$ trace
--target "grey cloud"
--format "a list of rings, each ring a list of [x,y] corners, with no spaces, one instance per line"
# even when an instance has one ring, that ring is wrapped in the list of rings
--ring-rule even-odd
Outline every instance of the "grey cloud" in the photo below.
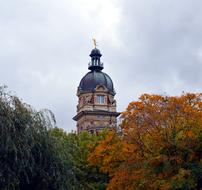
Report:
[[[142,93],[179,94],[183,91],[201,92],[202,74],[202,2],[198,0],[167,0],[163,1],[157,0],[132,0],[124,1],[120,0],[98,1],[87,0],[85,4],[81,1],[49,0],[39,1],[32,0],[28,1],[24,0],[9,0],[0,2],[0,73],[1,79],[0,83],[8,85],[10,89],[15,91],[24,101],[29,103],[38,109],[45,108],[51,109],[55,113],[58,125],[69,131],[76,128],[72,118],[76,112],[76,106],[77,102],[76,91],[80,80],[87,71],[88,56],[92,47],[91,38],[97,34],[100,49],[103,55],[102,59],[105,64],[104,72],[108,73],[112,78],[117,92],[118,111],[124,110],[130,101],[136,100]],[[119,14],[116,19],[115,15],[106,15],[110,13],[106,6],[111,8],[111,14]]]

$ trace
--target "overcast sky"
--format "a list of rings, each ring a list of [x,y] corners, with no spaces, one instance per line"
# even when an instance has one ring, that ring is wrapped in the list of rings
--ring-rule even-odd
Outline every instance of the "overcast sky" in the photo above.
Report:
[[[136,100],[142,93],[154,93],[172,95],[179,95],[183,92],[202,92],[202,0],[196,0],[0,0],[0,85],[5,84],[24,101],[37,109],[47,108],[53,111],[56,117],[58,127],[71,131],[76,129],[76,123],[71,119],[76,113],[77,98],[76,91],[81,78],[88,72],[87,65],[90,60],[89,54],[93,47],[92,38],[96,37],[105,67],[103,71],[111,76],[117,93],[116,97],[119,111],[123,111],[131,101]]]

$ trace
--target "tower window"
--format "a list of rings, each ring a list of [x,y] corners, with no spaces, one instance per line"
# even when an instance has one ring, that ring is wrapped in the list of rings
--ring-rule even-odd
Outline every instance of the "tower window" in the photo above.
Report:
[[[97,103],[102,104],[104,104],[104,95],[97,95]]]

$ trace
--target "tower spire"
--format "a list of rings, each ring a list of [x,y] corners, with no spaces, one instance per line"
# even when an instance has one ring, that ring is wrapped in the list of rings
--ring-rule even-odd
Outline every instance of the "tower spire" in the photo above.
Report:
[[[91,57],[91,61],[88,65],[88,69],[93,71],[96,70],[102,70],[103,68],[103,64],[100,60],[100,59],[102,55],[103,54],[101,54],[99,49],[97,49],[97,45],[98,46],[95,38],[93,38],[94,48],[91,52],[89,56]]]

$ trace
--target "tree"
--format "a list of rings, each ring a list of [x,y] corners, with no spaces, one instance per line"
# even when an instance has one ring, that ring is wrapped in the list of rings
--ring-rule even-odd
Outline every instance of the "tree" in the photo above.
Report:
[[[47,111],[42,111],[38,112],[36,111],[28,105],[24,103],[18,98],[9,94],[3,86],[0,89],[0,189],[5,190],[15,190],[19,189],[23,190],[27,189],[34,190],[40,189],[43,190],[59,190],[68,189],[68,177],[67,172],[59,155],[55,140],[49,134],[49,128],[54,127],[55,125],[53,114]]]
[[[107,135],[105,139],[100,141],[94,152],[90,155],[89,160],[93,165],[99,165],[101,172],[109,173],[110,181],[106,190],[118,189],[132,190],[137,189],[161,189],[165,190],[172,189],[198,189],[202,188],[202,112],[202,94],[192,94],[188,93],[178,97],[173,97],[145,94],[140,97],[139,101],[130,103],[127,109],[122,115],[123,121],[121,125],[122,131],[121,135],[111,132]]]
[[[89,154],[94,148],[100,139],[104,136],[105,132],[102,133],[98,136],[90,134],[86,132],[76,135],[78,134],[71,133],[67,134],[64,130],[58,128],[54,128],[50,130],[50,132],[51,136],[55,138],[59,152],[59,154],[64,162],[68,162],[70,163],[66,164],[71,166],[69,169],[72,173],[70,181],[71,186],[70,189],[79,190],[95,190],[99,189],[100,190],[105,189],[105,186],[108,180],[108,175],[100,173],[98,167],[92,166],[89,163],[87,159]]]

